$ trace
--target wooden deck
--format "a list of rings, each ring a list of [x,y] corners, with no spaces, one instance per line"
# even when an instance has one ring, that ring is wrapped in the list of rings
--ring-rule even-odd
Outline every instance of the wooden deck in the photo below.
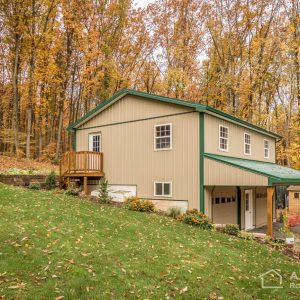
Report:
[[[60,176],[63,181],[67,180],[69,186],[70,178],[83,178],[83,189],[86,194],[87,192],[87,178],[99,178],[104,176],[103,167],[103,152],[81,151],[78,152],[66,152],[63,156],[60,161]]]

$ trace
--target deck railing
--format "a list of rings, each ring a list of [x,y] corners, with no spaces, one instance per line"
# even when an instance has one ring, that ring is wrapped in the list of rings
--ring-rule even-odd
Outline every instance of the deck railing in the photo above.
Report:
[[[103,152],[82,151],[77,152],[66,152],[63,156],[60,161],[60,176],[85,174],[87,175],[93,173],[103,173]]]

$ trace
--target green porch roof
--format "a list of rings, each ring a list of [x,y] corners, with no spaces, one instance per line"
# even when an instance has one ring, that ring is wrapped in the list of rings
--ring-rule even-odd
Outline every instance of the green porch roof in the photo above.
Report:
[[[204,157],[226,164],[258,174],[268,177],[269,185],[276,184],[280,184],[281,183],[285,185],[291,183],[300,183],[300,171],[298,170],[286,167],[272,163],[253,160],[237,158],[228,156],[218,155],[206,153],[205,152]]]
[[[75,129],[93,117],[98,113],[106,108],[126,95],[130,95],[139,96],[150,100],[154,100],[183,106],[191,108],[199,112],[204,112],[218,116],[232,122],[240,124],[240,125],[251,129],[268,135],[278,140],[282,138],[281,136],[275,133],[250,123],[232,115],[226,113],[208,105],[203,104],[179,99],[162,96],[150,93],[143,92],[135,90],[126,89],[122,89],[119,91],[110,98],[104,102],[100,104],[92,110],[80,118],[72,124],[68,126],[67,130],[71,131]]]

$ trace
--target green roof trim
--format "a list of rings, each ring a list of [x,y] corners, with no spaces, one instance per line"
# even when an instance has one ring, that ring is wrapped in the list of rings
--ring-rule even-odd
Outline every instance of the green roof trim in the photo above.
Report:
[[[223,163],[229,165],[254,173],[264,176],[268,177],[269,185],[284,183],[300,183],[300,171],[298,170],[286,167],[273,163],[266,162],[239,158],[227,156],[205,153],[204,157]]]
[[[174,104],[192,108],[196,111],[201,112],[205,112],[213,114],[234,122],[238,123],[251,129],[264,133],[280,140],[281,136],[277,134],[255,125],[236,117],[221,111],[210,106],[195,102],[162,96],[154,94],[143,92],[135,90],[125,89],[121,89],[109,99],[99,105],[72,124],[68,126],[67,130],[70,131],[72,130],[86,121],[95,114],[116,101],[117,101],[126,95],[131,95],[143,97],[148,99],[160,101]]]

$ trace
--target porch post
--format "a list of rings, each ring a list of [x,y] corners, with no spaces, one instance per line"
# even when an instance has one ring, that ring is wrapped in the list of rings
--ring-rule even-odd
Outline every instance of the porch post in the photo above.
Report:
[[[240,230],[241,228],[241,190],[240,186],[238,186],[236,187],[237,191],[236,195],[237,197],[237,220],[239,228]]]
[[[267,235],[271,237],[272,237],[273,231],[272,224],[273,226],[273,201],[274,187],[269,187],[271,186],[267,187]]]
[[[84,176],[83,181],[83,191],[86,196],[87,194],[87,176]]]

